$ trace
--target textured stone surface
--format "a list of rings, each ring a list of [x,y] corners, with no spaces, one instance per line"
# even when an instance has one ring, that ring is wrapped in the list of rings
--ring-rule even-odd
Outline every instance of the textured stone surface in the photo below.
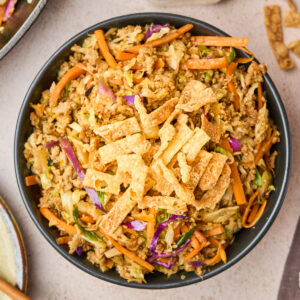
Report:
[[[299,117],[300,105],[299,96],[300,74],[300,61],[293,55],[298,68],[287,72],[280,70],[271,51],[263,24],[263,6],[269,4],[280,4],[283,10],[288,8],[286,2],[281,0],[266,1],[258,0],[247,1],[237,0],[225,0],[218,4],[210,6],[170,4],[158,6],[151,1],[141,0],[91,0],[87,1],[73,0],[50,0],[48,4],[37,21],[19,43],[0,63],[0,135],[2,142],[0,149],[0,193],[4,197],[14,213],[23,233],[27,248],[30,274],[29,283],[29,295],[34,299],[42,300],[53,299],[90,299],[157,299],[186,299],[190,296],[194,299],[254,299],[275,299],[278,289],[283,269],[299,213],[299,198],[298,194],[300,177],[296,173],[300,166],[299,156],[300,142]],[[13,156],[13,138],[17,116],[24,96],[32,80],[44,63],[56,49],[72,36],[87,27],[108,18],[126,14],[147,11],[158,11],[182,14],[206,21],[234,36],[248,36],[250,40],[249,48],[255,53],[257,58],[268,66],[269,73],[274,81],[283,99],[289,117],[293,141],[293,149],[292,174],[286,199],[280,212],[272,227],[256,248],[241,261],[225,272],[207,281],[179,289],[158,291],[144,291],[115,286],[90,276],[69,263],[52,248],[36,228],[25,209],[18,191],[14,173]],[[299,38],[299,29],[284,28],[285,43]]]

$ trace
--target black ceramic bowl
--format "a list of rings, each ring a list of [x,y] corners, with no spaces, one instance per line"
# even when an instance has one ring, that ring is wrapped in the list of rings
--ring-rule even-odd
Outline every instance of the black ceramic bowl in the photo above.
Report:
[[[47,0],[33,0],[30,4],[25,0],[19,0],[17,4],[13,15],[3,24],[4,32],[0,36],[0,59],[4,57],[16,44],[22,37],[34,22],[37,18],[40,13],[47,2]]]
[[[129,283],[123,279],[113,270],[103,273],[84,258],[69,254],[66,246],[57,245],[55,240],[58,236],[58,229],[48,227],[48,221],[42,218],[37,208],[39,201],[39,192],[37,187],[25,187],[24,177],[30,174],[23,153],[25,143],[32,130],[29,118],[30,110],[29,102],[38,103],[42,91],[48,88],[56,78],[60,64],[67,59],[70,53],[70,47],[75,43],[79,44],[86,38],[88,33],[92,33],[96,29],[101,28],[105,30],[116,26],[120,27],[130,24],[169,23],[177,27],[190,23],[194,24],[193,35],[215,35],[228,36],[224,32],[208,24],[195,19],[178,15],[158,13],[139,13],[141,14],[126,15],[108,20],[95,25],[81,32],[67,42],[55,52],[42,68],[31,85],[23,102],[17,123],[15,137],[14,154],[16,175],[20,191],[26,207],[32,219],[43,235],[58,252],[71,262],[86,272],[94,276],[113,283],[130,287],[152,289],[172,288],[192,284],[211,277],[227,269],[246,255],[262,238],[270,227],[279,211],[285,196],[289,176],[290,162],[290,137],[287,117],[280,97],[273,83],[268,75],[264,75],[264,88],[268,96],[268,106],[271,117],[275,122],[280,133],[281,143],[275,146],[278,152],[275,182],[276,191],[272,193],[264,213],[254,228],[240,231],[236,236],[236,240],[228,249],[228,264],[219,264],[212,267],[210,271],[199,277],[193,272],[187,273],[182,271],[168,278],[163,274],[156,272],[146,276],[148,284]],[[184,280],[180,279],[182,274],[186,276]]]

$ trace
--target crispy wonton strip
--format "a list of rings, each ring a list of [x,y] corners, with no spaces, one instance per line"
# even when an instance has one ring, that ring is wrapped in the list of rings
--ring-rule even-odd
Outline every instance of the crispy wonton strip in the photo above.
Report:
[[[202,150],[201,150],[198,155],[196,159],[190,174],[190,178],[188,182],[189,183],[186,183],[187,188],[193,191],[197,186],[199,182],[200,178],[201,178],[209,162],[213,156],[212,154],[206,151]]]
[[[121,61],[128,60],[132,59],[137,57],[137,54],[124,52],[120,51],[116,54],[116,59]]]
[[[199,187],[204,191],[209,190],[213,188],[217,182],[221,174],[227,159],[227,156],[219,153],[213,152],[212,151],[213,156],[208,165],[203,175],[200,180]]]
[[[289,27],[291,27],[300,28],[300,12],[292,11],[285,11],[284,14],[284,26]]]
[[[180,169],[181,177],[183,183],[187,183],[189,180],[190,176],[190,172],[192,167],[187,164],[186,155],[184,153],[180,152],[177,154],[177,158],[178,164]]]
[[[283,35],[281,23],[280,7],[276,5],[271,6],[264,6],[265,18],[265,26],[267,31],[268,39],[280,68],[283,69],[290,69],[294,67],[294,63],[290,57],[288,51],[287,47],[283,44]]]
[[[114,58],[111,54],[109,50],[108,46],[105,40],[104,34],[102,30],[95,30],[95,34],[98,44],[100,50],[107,63],[110,67],[115,68],[118,66],[117,63]]]
[[[181,213],[185,212],[187,209],[187,205],[178,198],[166,196],[146,196],[138,203],[138,207],[141,209],[152,208],[160,208],[165,209],[170,213],[178,214]]]
[[[190,38],[192,39],[193,44],[198,45],[210,46],[229,47],[244,47],[248,45],[249,38],[230,37],[214,36],[194,36]]]
[[[131,252],[122,246],[118,243],[103,230],[100,228],[101,233],[112,243],[114,247],[126,256],[140,265],[152,272],[154,269],[154,267],[150,264],[135,254]]]
[[[51,94],[50,102],[51,106],[56,106],[59,98],[62,91],[68,83],[72,80],[73,80],[82,74],[83,74],[87,71],[77,65],[67,71],[56,85],[53,90]]]
[[[196,203],[195,207],[198,210],[205,208],[207,208],[214,209],[217,204],[222,198],[227,189],[230,184],[230,175],[231,171],[229,165],[225,164],[221,175],[214,187],[206,192],[201,198],[199,201],[195,201]]]
[[[131,153],[133,152],[137,154],[142,154],[146,153],[149,149],[151,145],[150,144],[145,138],[144,136],[138,133],[133,135],[132,135],[116,141],[99,148],[99,153],[101,158],[101,162],[104,164],[108,163],[117,159],[118,156]]]
[[[300,40],[295,40],[297,41],[293,41],[289,43],[287,47],[288,47],[289,51],[290,50],[300,58]]]
[[[210,139],[208,135],[203,130],[198,127],[197,126],[194,130],[194,134],[190,140],[184,145],[181,151],[186,154],[186,158],[188,163],[191,164],[196,158],[202,148]]]
[[[235,109],[238,110],[240,109],[240,100],[239,95],[238,95],[234,84],[232,80],[233,75],[238,64],[236,62],[232,62],[227,69],[226,74],[226,78],[229,79],[228,84],[228,90],[232,93],[234,97],[234,101],[233,104]]]
[[[149,47],[149,46],[153,47],[157,47],[170,42],[176,39],[188,31],[190,31],[194,26],[191,24],[187,24],[182,27],[173,32],[172,32],[165,36],[161,38],[151,41],[147,43],[134,46],[131,47],[126,50],[126,52],[137,53],[138,53],[141,48],[145,47]]]
[[[96,134],[101,136],[106,140],[110,142],[116,141],[117,140],[125,136],[127,136],[140,132],[141,130],[136,118],[132,117],[127,119],[110,124],[101,126],[99,127],[95,127],[93,130]]]
[[[287,0],[289,6],[292,11],[297,11],[297,9],[295,5],[292,0]]]
[[[247,203],[244,190],[243,185],[241,181],[238,168],[236,162],[235,162],[231,164],[231,177],[233,180],[232,188],[236,203],[239,205],[243,205]]]
[[[60,219],[53,213],[47,208],[40,208],[40,211],[43,216],[49,221],[49,226],[50,226],[54,225],[55,226],[59,229],[66,232],[71,235],[75,235],[77,233],[76,228],[75,226],[70,225],[66,223]]]
[[[218,69],[223,68],[228,66],[228,62],[226,58],[224,57],[220,58],[206,59],[189,59],[186,61],[186,65],[188,69],[203,70]]]
[[[219,143],[221,138],[222,130],[220,126],[209,121],[207,119],[203,113],[201,116],[201,129],[207,134],[208,138],[210,138],[212,142]]]

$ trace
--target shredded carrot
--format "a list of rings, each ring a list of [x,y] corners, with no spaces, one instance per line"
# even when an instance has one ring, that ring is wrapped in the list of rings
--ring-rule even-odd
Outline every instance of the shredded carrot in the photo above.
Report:
[[[112,243],[115,248],[116,248],[122,253],[129,258],[147,269],[152,272],[154,270],[154,266],[152,266],[152,265],[135,254],[131,252],[122,246],[111,237],[108,235],[100,228],[101,233]]]
[[[164,60],[160,58],[158,58],[155,64],[155,69],[163,68],[165,65]]]
[[[212,229],[204,231],[204,234],[207,236],[213,236],[221,234],[225,232],[225,231],[224,227],[220,224],[219,225],[215,227]]]
[[[1,5],[0,8],[0,25],[1,27],[4,17],[6,8],[5,5]]]
[[[168,263],[170,259],[171,258],[158,258],[158,260],[164,263]]]
[[[95,221],[93,217],[89,215],[83,215],[82,217],[81,215],[81,219],[80,217],[81,221],[82,221],[86,223],[94,223]]]
[[[30,186],[35,185],[39,183],[36,177],[36,175],[32,175],[30,176],[26,176],[25,178],[25,182],[26,186]]]
[[[75,226],[70,225],[66,223],[60,219],[53,213],[47,208],[40,208],[40,211],[43,216],[48,220],[50,224],[55,226],[71,235],[75,235],[77,233],[76,228]]]
[[[191,259],[197,254],[200,253],[198,252],[202,249],[199,245],[199,247],[194,249],[185,256],[184,260],[187,261]]]
[[[233,193],[235,197],[236,203],[239,205],[243,205],[247,203],[244,190],[240,177],[238,168],[236,162],[235,162],[231,164],[231,178],[233,179],[233,183],[232,187],[233,189]]]
[[[111,84],[116,85],[122,86],[123,84],[123,80],[121,79],[111,79],[109,80]]]
[[[107,63],[110,67],[115,68],[118,66],[117,63],[114,58],[111,54],[110,52],[104,36],[104,34],[102,30],[95,30],[95,34],[98,44],[100,50]]]
[[[120,51],[116,54],[116,59],[121,61],[128,60],[132,59],[137,57],[137,54],[133,53],[129,53]]]
[[[195,229],[194,234],[200,243],[201,244],[205,243],[207,242],[207,238],[200,232],[196,230]]]
[[[195,26],[191,24],[187,24],[182,27],[176,30],[161,38],[151,41],[147,43],[134,46],[131,47],[126,50],[126,52],[137,53],[138,53],[141,48],[146,47],[157,47],[170,42],[176,39],[188,31],[189,31]]]
[[[72,80],[85,73],[87,71],[77,65],[67,71],[56,85],[53,90],[51,96],[50,102],[52,106],[56,106],[59,98],[62,91],[68,83]]]
[[[251,57],[249,58],[236,58],[235,61],[236,63],[245,64],[251,62],[254,58],[254,54],[250,51],[247,49],[243,47],[235,47],[238,49],[247,53],[251,55]]]
[[[263,96],[262,85],[260,82],[258,85],[258,110],[260,110],[263,106],[263,102],[262,98]]]
[[[273,134],[268,140],[263,143],[262,144],[259,150],[255,156],[255,164],[257,165],[259,162],[268,151],[270,151],[271,148],[273,144]]]
[[[108,259],[106,262],[106,265],[109,269],[113,269],[112,268],[114,265],[114,261],[112,259]]]
[[[149,215],[137,215],[133,217],[135,218],[134,219],[147,222],[155,222],[155,219],[154,221],[153,216]]]
[[[247,223],[252,223],[253,221],[254,220],[259,208],[259,204],[258,203],[254,205],[253,206],[249,215],[247,219]]]
[[[72,237],[70,236],[64,236],[57,238],[56,241],[58,245],[66,244],[72,240]]]
[[[229,143],[228,139],[221,139],[220,144],[221,147],[225,150],[230,153],[233,153],[233,151]]]
[[[194,234],[193,234],[191,238],[191,244],[194,249],[196,249],[200,247],[200,244],[198,240]]]
[[[211,266],[216,264],[220,262],[222,258],[221,257],[221,253],[224,249],[220,242],[217,240],[213,238],[208,238],[209,242],[218,248],[217,252],[215,256],[209,259],[206,259],[205,262],[206,265],[210,265]]]
[[[174,228],[174,241],[177,241],[179,239],[180,235],[180,227],[182,226],[178,225]]]
[[[153,208],[151,208],[150,211],[150,215],[152,216],[153,220],[149,222],[148,222],[146,230],[146,234],[147,238],[152,239],[153,235],[154,237],[155,228],[156,210]]]
[[[183,234],[187,232],[188,232],[189,229],[186,224],[183,224],[181,227],[181,233],[183,233]]]
[[[256,205],[251,206],[258,195],[258,190],[250,197],[249,202],[246,208],[242,218],[242,226],[245,228],[249,228],[255,225],[258,221],[262,215],[265,209],[267,202],[267,200],[265,200],[259,208],[259,209],[255,209]],[[254,211],[252,214],[253,209]]]
[[[233,75],[238,64],[236,62],[232,62],[228,67],[226,73],[226,77],[229,81],[228,82],[228,88],[231,93],[233,93],[234,97],[234,101],[233,104],[235,109],[238,110],[240,109],[240,99],[238,95],[234,84],[232,80],[232,75]]]
[[[137,84],[141,83],[144,79],[144,77],[140,77],[142,78],[136,77],[134,74],[133,78],[133,82],[136,84]]]
[[[122,227],[124,231],[129,233],[135,236],[137,236],[138,235],[136,231],[136,230],[126,227],[128,226],[124,226]]]
[[[224,57],[220,58],[206,59],[189,59],[186,61],[186,65],[188,69],[202,70],[213,69],[218,69],[223,68],[228,66],[228,62],[226,58]]]
[[[230,47],[244,47],[248,45],[249,38],[230,37],[214,36],[195,36],[193,37],[192,38],[193,44],[197,45],[210,46]]]

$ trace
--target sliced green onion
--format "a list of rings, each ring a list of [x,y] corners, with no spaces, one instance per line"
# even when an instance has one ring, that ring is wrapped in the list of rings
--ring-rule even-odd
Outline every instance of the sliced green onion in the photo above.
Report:
[[[190,239],[194,232],[194,228],[195,229],[193,226],[190,230],[180,237],[180,239],[176,242],[177,248],[181,245],[185,243],[186,241]]]
[[[253,181],[253,183],[257,185],[259,188],[262,184],[262,177],[258,169],[256,167],[255,169],[256,173],[256,177]]]
[[[81,231],[82,235],[84,235],[88,240],[98,242],[98,241],[102,241],[101,237],[100,237],[94,232],[89,231],[87,230],[80,224],[79,217],[78,207],[76,206],[73,211],[73,216],[75,223],[80,231]]]
[[[236,57],[236,52],[234,48],[233,47],[229,57],[227,57],[227,59],[229,64],[233,62]]]
[[[210,73],[209,72],[205,72],[204,75],[204,79],[206,83],[209,83],[212,79],[212,77]]]
[[[105,199],[106,198],[105,196],[105,192],[103,191],[97,191],[98,196],[101,204],[102,204],[102,205],[104,209],[107,203],[107,199],[109,198]]]
[[[212,51],[210,49],[203,45],[199,45],[199,49],[202,56],[206,56]]]
[[[168,221],[170,217],[170,214],[165,211],[167,210],[159,208],[158,211],[156,219],[159,224],[163,222]]]
[[[222,148],[223,147],[218,146],[214,148],[214,151],[220,153],[224,155],[227,155],[227,151]]]
[[[70,82],[66,84],[65,89],[65,95],[67,99],[69,95],[69,90]]]

